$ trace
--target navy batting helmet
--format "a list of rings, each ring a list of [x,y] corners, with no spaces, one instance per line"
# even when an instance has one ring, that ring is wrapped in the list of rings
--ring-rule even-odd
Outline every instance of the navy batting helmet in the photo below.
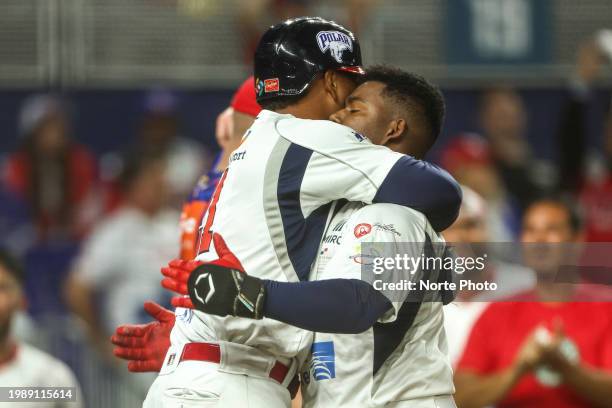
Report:
[[[334,22],[325,20],[319,17],[302,17],[289,20],[271,27],[264,33],[255,52],[254,71],[257,102],[282,96],[300,95],[306,90],[316,75],[330,69],[334,69],[357,74],[363,74],[359,42],[351,31]]]

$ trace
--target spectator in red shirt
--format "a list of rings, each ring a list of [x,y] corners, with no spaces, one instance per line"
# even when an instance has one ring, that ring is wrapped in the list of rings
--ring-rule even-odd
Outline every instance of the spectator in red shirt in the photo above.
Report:
[[[550,272],[568,261],[568,246],[559,243],[580,241],[581,231],[571,208],[560,201],[542,200],[531,205],[524,215],[521,241],[539,249],[525,255],[525,261],[537,273],[538,281],[534,290],[517,298],[534,301],[514,301],[494,303],[488,306],[473,328],[455,374],[456,400],[458,407],[481,407],[494,405],[498,407],[575,407],[608,406],[612,398],[612,303],[575,301],[584,299],[576,290],[576,285],[551,283]]]
[[[21,135],[21,144],[18,150],[8,157],[4,173],[6,189],[26,202],[38,230],[38,234],[41,239],[58,238],[72,238],[81,236],[93,221],[89,214],[97,212],[92,210],[95,201],[92,197],[97,176],[97,169],[94,157],[83,147],[71,140],[69,117],[65,103],[59,98],[49,95],[36,95],[25,101],[20,113],[19,124]]]

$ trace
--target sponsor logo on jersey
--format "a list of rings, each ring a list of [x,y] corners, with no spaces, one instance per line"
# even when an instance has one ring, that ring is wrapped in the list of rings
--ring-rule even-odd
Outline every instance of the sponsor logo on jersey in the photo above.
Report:
[[[342,55],[344,50],[353,50],[353,46],[352,41],[348,35],[338,31],[322,31],[317,33],[316,37],[318,45],[322,53],[324,53],[329,49],[332,57],[339,63],[343,63]]]
[[[334,345],[332,341],[328,341],[326,342],[316,342],[312,344],[311,352],[312,358],[311,356],[310,370],[312,373],[312,377],[317,381],[326,380],[335,378],[335,358]]]
[[[330,233],[324,235],[322,242],[325,243],[332,244],[341,245],[342,239],[342,231],[347,221],[345,218],[334,225]]]
[[[264,82],[264,89],[265,93],[272,92],[278,92],[279,90],[279,79],[277,78],[274,78],[270,79],[265,79]]]
[[[188,323],[190,322],[194,314],[192,309],[182,308],[177,308],[175,312],[176,318],[178,320],[184,321]]]
[[[231,155],[229,161],[231,163],[240,160],[244,159],[246,154],[246,151],[241,151],[243,152],[236,152]]]
[[[376,230],[390,232],[398,236],[402,236],[401,235],[395,228],[393,224],[386,224],[376,223],[375,222],[374,227]]]
[[[365,265],[371,265],[374,263],[374,259],[382,257],[385,252],[385,243],[373,243],[368,246],[370,253],[362,253],[363,249],[361,244],[357,244],[354,248],[355,255],[349,256],[349,259],[358,264]]]
[[[354,132],[353,130],[353,134],[358,141],[361,142],[366,139],[366,137],[357,132]]]
[[[357,225],[356,225],[354,229],[354,234],[356,238],[360,238],[370,233],[372,229],[372,225],[367,223],[361,223]]]
[[[332,232],[332,233],[325,236],[322,241],[323,243],[341,245],[342,238],[342,234]]]

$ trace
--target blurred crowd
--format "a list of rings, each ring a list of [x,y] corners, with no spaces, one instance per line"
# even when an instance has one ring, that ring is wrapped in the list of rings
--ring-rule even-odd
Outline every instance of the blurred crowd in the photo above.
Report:
[[[250,66],[257,42],[263,33],[262,29],[280,21],[299,16],[320,15],[320,8],[330,4],[319,0],[253,0],[244,3],[238,12],[236,20],[237,28],[241,33],[241,37],[249,40],[244,42],[243,46],[244,58],[245,63]],[[337,15],[331,16],[333,20],[351,28],[358,37],[368,19],[380,3],[380,0],[341,0],[328,3],[336,6]],[[324,14],[328,16],[332,9],[328,9]]]
[[[180,216],[180,207],[197,185],[206,190],[210,178],[217,177],[258,107],[229,108],[218,116],[216,127],[220,154],[212,161],[210,152],[196,139],[181,134],[179,97],[165,89],[153,89],[143,97],[143,112],[137,133],[122,151],[96,158],[74,135],[71,101],[52,94],[33,95],[24,102],[18,118],[18,149],[3,155],[0,189],[0,237],[7,254],[0,252],[0,298],[0,324],[0,366],[14,357],[16,344],[32,344],[51,350],[71,365],[87,394],[91,377],[115,385],[123,380],[126,371],[112,357],[108,337],[118,324],[150,321],[141,306],[148,299],[167,306],[169,299],[159,284],[159,268],[186,248],[180,248],[180,233],[195,235],[197,221]],[[459,219],[444,235],[448,242],[467,243],[506,242],[549,243],[576,242],[612,242],[612,111],[605,117],[597,151],[588,140],[589,111],[596,82],[609,57],[591,40],[581,46],[558,120],[554,161],[537,160],[528,141],[529,113],[518,91],[504,86],[483,90],[475,117],[482,132],[451,135],[437,159],[464,187],[464,201]],[[607,302],[569,303],[576,293],[546,283],[546,270],[536,259],[526,265],[535,272],[535,278],[517,265],[491,265],[478,279],[492,279],[500,269],[510,270],[519,284],[509,296],[519,296],[516,302],[488,303],[476,293],[460,293],[456,302],[447,308],[447,327],[451,357],[455,369],[458,406],[592,406],[605,397],[612,370],[612,313]],[[272,1],[250,1],[241,16],[248,38],[258,38],[255,28]],[[276,21],[290,14],[307,14],[308,1],[277,1],[276,14],[267,16]],[[355,28],[376,2],[346,1]],[[74,346],[85,350],[75,358],[96,355],[100,366],[97,378],[75,361]],[[54,366],[65,383],[76,383],[68,366],[55,359],[45,364]],[[146,391],[150,378],[141,376],[130,382],[137,398]],[[45,361],[52,358],[34,349],[23,358]]]

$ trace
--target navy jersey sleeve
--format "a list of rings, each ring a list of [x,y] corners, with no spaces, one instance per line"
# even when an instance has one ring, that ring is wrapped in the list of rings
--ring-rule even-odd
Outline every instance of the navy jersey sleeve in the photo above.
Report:
[[[457,217],[461,201],[461,191],[457,182],[445,171],[430,163],[392,151],[387,147],[375,145],[366,138],[347,127],[328,121],[312,121],[292,119],[291,121],[280,121],[278,129],[289,144],[287,156],[291,156],[287,163],[299,173],[300,191],[300,199],[303,209],[317,208],[330,201],[342,199],[367,203],[385,203],[396,204],[418,210],[426,216],[436,231],[442,231],[452,224]]]
[[[392,306],[391,302],[383,295],[367,283],[356,279],[329,279],[331,280],[308,282],[288,282],[264,281],[267,292],[266,302],[264,308],[264,316],[310,331],[338,333],[361,333],[374,325]]]
[[[403,205],[414,209],[424,214],[435,231],[441,231],[449,227],[457,218],[462,198],[462,194],[459,185],[446,171],[428,162],[417,160],[409,156],[403,156],[393,166],[379,187],[372,202],[379,203],[387,203]]]

